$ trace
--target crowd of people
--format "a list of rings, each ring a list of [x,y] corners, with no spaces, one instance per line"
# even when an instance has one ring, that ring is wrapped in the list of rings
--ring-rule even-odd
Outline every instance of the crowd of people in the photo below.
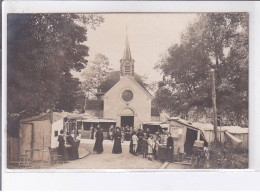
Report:
[[[141,129],[140,128],[137,132],[133,131],[131,135],[130,147],[129,152],[134,155],[139,155],[141,154],[144,158],[148,158],[150,160],[154,159],[158,159],[159,152],[159,148],[161,147],[165,147],[167,156],[166,157],[169,162],[173,162],[174,150],[174,140],[171,135],[170,133],[165,132],[161,133],[157,132],[158,133],[152,134],[148,133]]]
[[[147,130],[140,129],[136,131],[131,128],[127,126],[124,128],[116,127],[115,129],[111,126],[109,130],[109,139],[114,142],[112,153],[115,154],[122,154],[122,147],[121,143],[125,140],[129,140],[130,142],[129,152],[135,156],[140,155],[150,160],[158,158],[159,152],[159,147],[164,147],[166,150],[166,157],[169,162],[173,162],[174,157],[173,152],[174,154],[174,140],[170,133],[165,132],[152,134]],[[101,154],[103,151],[103,131],[98,127],[96,127],[94,135],[95,139],[95,143],[93,151],[98,154]]]

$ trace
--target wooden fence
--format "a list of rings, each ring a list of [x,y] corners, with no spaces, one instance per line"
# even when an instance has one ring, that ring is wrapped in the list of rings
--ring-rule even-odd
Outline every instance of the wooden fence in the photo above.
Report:
[[[7,139],[7,156],[8,162],[13,161],[18,161],[19,159],[19,138],[9,137]]]

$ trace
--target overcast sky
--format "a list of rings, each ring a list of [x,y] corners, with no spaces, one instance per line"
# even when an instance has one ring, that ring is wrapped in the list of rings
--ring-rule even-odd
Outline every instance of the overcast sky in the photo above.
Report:
[[[157,72],[154,69],[155,64],[160,60],[160,56],[167,51],[167,50],[172,44],[179,43],[181,33],[188,25],[188,24],[194,20],[196,16],[195,14],[177,13],[160,14],[158,13],[152,14],[102,14],[105,20],[96,30],[89,29],[87,35],[88,39],[86,43],[90,49],[88,59],[90,63],[94,58],[96,54],[101,53],[108,57],[111,67],[115,70],[119,70],[120,66],[120,59],[122,58],[125,45],[126,25],[132,58],[135,60],[135,72],[142,76],[144,75],[148,77],[148,82],[161,80],[162,76]]]

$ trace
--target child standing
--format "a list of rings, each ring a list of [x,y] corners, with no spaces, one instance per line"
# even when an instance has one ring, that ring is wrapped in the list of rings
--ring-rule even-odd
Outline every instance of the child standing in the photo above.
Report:
[[[132,135],[133,149],[133,154],[136,155],[137,155],[136,150],[137,150],[138,140],[138,136],[137,138],[135,131],[133,137]]]
[[[154,143],[152,139],[154,138],[152,137],[154,136],[150,135],[147,141],[148,147],[148,159],[151,160],[152,160],[152,156],[154,147]]]

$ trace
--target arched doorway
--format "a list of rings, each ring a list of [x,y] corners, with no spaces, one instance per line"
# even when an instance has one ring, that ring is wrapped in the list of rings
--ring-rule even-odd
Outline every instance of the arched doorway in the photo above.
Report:
[[[128,126],[133,128],[134,126],[134,115],[135,117],[134,111],[130,108],[125,108],[121,111],[120,115],[121,119],[121,127],[124,127]]]

